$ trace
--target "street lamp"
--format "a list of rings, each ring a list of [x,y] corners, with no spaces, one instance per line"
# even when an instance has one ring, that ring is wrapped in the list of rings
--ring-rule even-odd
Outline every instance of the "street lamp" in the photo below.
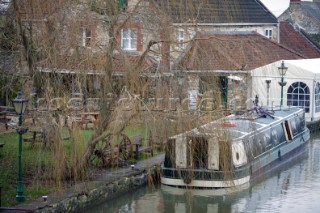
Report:
[[[15,111],[19,116],[19,121],[17,130],[16,130],[19,135],[19,153],[18,158],[19,156],[18,163],[18,178],[17,182],[18,186],[17,187],[17,191],[16,200],[20,202],[24,201],[25,200],[24,196],[22,178],[22,134],[26,133],[28,129],[22,127],[22,117],[26,109],[28,101],[28,99],[25,99],[22,95],[21,89],[20,89],[17,94],[17,97],[11,101],[14,107]]]
[[[286,74],[288,67],[287,68],[284,64],[284,62],[283,60],[280,67],[278,67],[278,70],[281,77],[281,82],[279,82],[279,84],[281,87],[281,95],[280,108],[280,110],[283,104],[283,86],[287,85],[286,84],[286,82],[284,82],[284,77]]]

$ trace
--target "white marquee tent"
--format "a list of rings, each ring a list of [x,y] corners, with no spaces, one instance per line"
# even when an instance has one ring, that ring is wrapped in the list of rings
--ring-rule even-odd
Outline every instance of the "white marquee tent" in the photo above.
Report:
[[[306,112],[306,120],[307,122],[320,120],[320,58],[315,59],[287,60],[283,60],[285,66],[288,68],[283,81],[288,83],[283,87],[283,106],[298,106],[304,108]],[[280,106],[281,94],[281,87],[278,82],[282,80],[278,69],[281,65],[282,60],[281,60],[256,69],[251,72],[252,79],[251,90],[248,95],[253,99],[257,94],[259,97],[259,105]],[[268,80],[270,82],[268,90]]]

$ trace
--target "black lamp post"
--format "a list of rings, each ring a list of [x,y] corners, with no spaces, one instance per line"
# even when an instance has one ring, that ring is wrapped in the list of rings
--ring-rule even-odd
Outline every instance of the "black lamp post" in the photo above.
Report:
[[[19,121],[18,125],[17,132],[19,135],[19,149],[18,170],[17,191],[16,200],[20,202],[24,201],[25,199],[23,190],[22,175],[22,134],[26,133],[28,129],[26,128],[21,127],[22,125],[22,117],[26,109],[28,101],[28,99],[25,99],[22,95],[21,88],[18,92],[17,97],[14,99],[12,101],[15,111],[19,116]]]
[[[286,82],[284,82],[284,77],[286,74],[288,67],[287,68],[284,64],[284,62],[283,60],[280,67],[278,67],[279,73],[281,77],[281,82],[279,82],[279,84],[281,87],[281,95],[280,108],[280,110],[283,104],[283,86],[287,85],[286,84]]]
[[[269,93],[270,87],[271,79],[266,79],[265,81],[267,85],[267,105],[269,108]]]

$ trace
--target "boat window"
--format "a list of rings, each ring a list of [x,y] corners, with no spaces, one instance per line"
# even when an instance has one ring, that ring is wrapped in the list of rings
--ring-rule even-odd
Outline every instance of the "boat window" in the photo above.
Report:
[[[247,163],[247,156],[245,151],[245,147],[243,143],[241,142],[237,142],[232,144],[232,157],[234,166],[238,167],[239,166],[243,165]]]
[[[275,130],[276,133],[278,138],[278,142],[281,143],[285,141],[286,141],[286,140],[283,127],[282,124],[279,124],[277,125],[272,129]]]
[[[296,125],[297,129],[297,131],[299,134],[302,130],[303,132],[303,128],[301,124],[301,121],[298,115],[297,117],[296,115],[295,120]]]
[[[299,117],[298,115],[300,122],[300,124],[302,129],[300,130],[304,130],[305,128],[305,115],[306,114],[303,113],[299,114]]]
[[[316,84],[315,91],[315,96],[314,94],[315,98],[315,112],[320,112],[320,84],[318,81]]]
[[[271,134],[272,142],[275,146],[279,144],[279,141],[277,131],[273,129]]]
[[[252,143],[252,150],[254,157],[258,156],[259,155],[262,153],[262,146],[261,137],[256,136],[255,138],[254,136],[254,139]]]
[[[297,135],[298,132],[296,122],[294,118],[290,120],[290,124],[293,135],[293,136]]]
[[[253,138],[251,137],[249,138],[248,138],[244,140],[245,146],[247,153],[247,157],[248,155],[249,159],[253,159],[251,158],[254,157],[253,152]]]
[[[261,142],[262,152],[265,152],[266,151],[267,143],[267,139],[266,134],[262,134],[261,137]]]
[[[271,140],[270,134],[271,136],[270,131],[270,130],[266,132],[265,135],[265,149],[266,151],[271,149],[273,145],[273,142]]]

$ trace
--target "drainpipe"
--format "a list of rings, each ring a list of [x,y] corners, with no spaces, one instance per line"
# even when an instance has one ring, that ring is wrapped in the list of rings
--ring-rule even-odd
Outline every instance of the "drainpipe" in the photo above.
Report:
[[[312,104],[311,107],[312,105],[311,112],[311,123],[314,119],[314,115],[315,107],[315,85],[316,81],[314,80],[315,78],[313,80],[312,98],[312,102],[311,100]]]
[[[280,21],[278,24],[278,44],[280,44]]]

